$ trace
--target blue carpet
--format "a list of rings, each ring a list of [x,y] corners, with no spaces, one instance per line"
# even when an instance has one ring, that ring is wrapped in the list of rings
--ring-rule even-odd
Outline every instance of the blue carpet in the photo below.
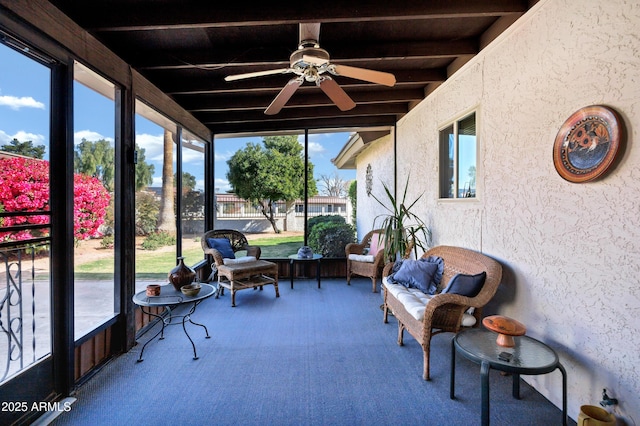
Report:
[[[191,346],[180,326],[167,327],[164,340],[151,342],[144,351],[144,362],[136,363],[143,343],[153,335],[149,332],[140,337],[141,344],[109,363],[74,395],[77,399],[71,410],[55,420],[54,425],[326,425],[472,425],[480,423],[480,381],[478,365],[457,357],[456,400],[449,400],[450,349],[452,334],[437,335],[432,341],[431,382],[422,381],[422,351],[414,339],[405,332],[405,347],[396,345],[397,325],[392,316],[388,324],[382,323],[381,295],[370,291],[370,279],[353,279],[351,287],[341,280],[323,280],[321,290],[313,280],[297,280],[293,291],[286,280],[280,284],[281,297],[276,299],[271,285],[262,291],[244,290],[236,294],[237,308],[231,308],[229,292],[219,299],[208,298],[198,308],[192,319],[207,326],[212,337],[205,340],[202,328],[191,325],[187,328],[195,342],[200,359],[194,361]],[[491,371],[491,421],[493,425],[560,425],[561,411],[525,383],[521,383],[521,401],[511,398],[511,378]]]

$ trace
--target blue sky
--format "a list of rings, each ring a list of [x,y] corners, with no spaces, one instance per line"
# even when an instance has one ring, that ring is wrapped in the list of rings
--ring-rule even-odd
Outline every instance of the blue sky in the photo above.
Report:
[[[0,70],[0,145],[4,145],[15,138],[22,142],[30,140],[36,145],[44,145],[48,148],[44,158],[48,158],[50,97],[49,92],[50,74],[48,68],[5,46],[0,43],[0,63],[4,65]],[[74,112],[74,138],[76,143],[80,142],[83,138],[92,141],[104,139],[114,142],[114,106],[111,100],[77,83],[74,86],[76,108]],[[355,179],[355,170],[336,170],[330,160],[335,157],[348,140],[349,133],[309,134],[309,150],[310,160],[314,165],[316,178],[337,172],[343,180]],[[138,117],[135,123],[137,144],[145,148],[146,161],[155,164],[154,186],[159,186],[161,181],[163,132],[161,127],[146,119]],[[216,139],[215,187],[223,191],[229,189],[225,174],[227,170],[226,162],[236,150],[241,148],[249,142],[261,143],[262,137]],[[184,170],[196,175],[199,188],[203,188],[202,159],[184,155]],[[298,140],[303,143],[303,133]],[[190,166],[191,157],[194,163]]]

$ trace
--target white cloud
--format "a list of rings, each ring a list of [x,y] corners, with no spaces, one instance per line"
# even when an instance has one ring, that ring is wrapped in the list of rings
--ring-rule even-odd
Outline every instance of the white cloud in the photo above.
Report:
[[[195,163],[196,165],[197,166],[203,163],[204,163],[204,153],[200,152],[190,149],[183,149],[182,156],[183,163]]]
[[[136,134],[136,142],[138,146],[145,149],[145,161],[150,162],[157,162],[162,163],[164,160],[164,153],[163,146],[164,142],[163,134],[158,135],[142,134]]]
[[[326,150],[321,142],[317,141],[326,138],[325,134],[310,134],[309,139],[308,146],[309,156],[312,157],[315,155],[322,155]],[[298,142],[304,147],[304,133],[298,137]]]
[[[74,133],[74,143],[79,144],[83,139],[94,142],[103,139],[109,141],[112,145],[114,141],[113,138],[109,138],[105,137],[99,133],[94,131],[88,130],[82,130]]]
[[[44,135],[35,134],[23,131],[19,131],[13,135],[10,135],[0,129],[0,144],[4,144],[8,143],[14,139],[14,138],[21,142],[32,141],[34,146],[41,145],[45,145],[45,139]]]
[[[219,178],[214,179],[214,187],[216,192],[225,192],[231,189],[231,187],[228,180]]]
[[[0,96],[0,106],[7,106],[12,109],[17,111],[21,108],[31,108],[44,109],[45,105],[41,102],[37,101],[31,97],[20,97],[20,98],[13,96]]]
[[[310,141],[308,145],[309,155],[311,156],[315,154],[321,154],[325,152],[325,148],[319,143]]]
[[[226,161],[232,157],[234,153],[229,151],[224,152],[224,153],[216,151],[215,153],[214,151],[214,159],[216,162],[219,161]]]

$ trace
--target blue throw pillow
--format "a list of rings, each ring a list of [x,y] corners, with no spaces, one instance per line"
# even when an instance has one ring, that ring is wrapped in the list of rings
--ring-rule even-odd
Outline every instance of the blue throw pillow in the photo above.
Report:
[[[235,255],[230,243],[229,239],[225,238],[208,238],[206,243],[210,246],[208,247],[218,250],[221,254],[223,258],[235,259]]]
[[[475,275],[457,274],[452,277],[447,287],[441,293],[448,293],[457,294],[469,297],[474,297],[478,295],[483,286],[486,279],[486,272],[482,272]]]
[[[411,288],[416,288],[427,294],[435,294],[438,285],[441,279],[444,265],[442,258],[430,256],[430,257],[417,260],[404,260],[397,271],[390,276],[391,281],[405,286]]]

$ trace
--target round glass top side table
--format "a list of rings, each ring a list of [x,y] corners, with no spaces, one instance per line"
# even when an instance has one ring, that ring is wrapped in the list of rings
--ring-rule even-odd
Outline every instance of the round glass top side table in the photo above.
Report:
[[[318,288],[321,288],[321,279],[320,270],[321,260],[323,256],[319,254],[313,254],[313,258],[300,258],[297,254],[293,254],[288,256],[290,260],[290,269],[289,267],[290,281],[291,289],[293,289],[294,273],[294,262],[316,262],[316,276],[317,280]]]
[[[496,333],[483,329],[470,329],[458,333],[452,340],[450,398],[455,400],[455,357],[457,352],[466,358],[481,365],[481,404],[482,426],[489,426],[489,370],[493,369],[513,374],[512,394],[514,398],[520,399],[520,375],[536,375],[549,373],[559,368],[562,375],[562,392],[563,396],[562,411],[562,424],[566,426],[567,422],[567,387],[566,372],[554,350],[545,344],[528,336],[515,337],[515,346],[509,349],[496,343]]]
[[[146,314],[159,319],[161,324],[161,329],[143,345],[139,358],[136,362],[143,362],[143,354],[146,346],[158,336],[160,336],[159,340],[164,339],[164,330],[166,325],[182,324],[183,330],[185,334],[191,343],[193,350],[193,359],[198,360],[195,344],[187,331],[186,322],[205,328],[206,338],[211,338],[205,325],[194,322],[190,319],[197,307],[202,301],[216,293],[216,288],[209,284],[202,283],[200,292],[194,296],[187,296],[175,289],[172,284],[168,284],[160,286],[160,296],[146,296],[146,289],[137,293],[133,296],[133,302],[140,307],[141,311]],[[171,310],[179,305],[191,303],[190,309],[187,313],[177,315]],[[146,307],[165,307],[168,313],[165,317],[144,309]]]

